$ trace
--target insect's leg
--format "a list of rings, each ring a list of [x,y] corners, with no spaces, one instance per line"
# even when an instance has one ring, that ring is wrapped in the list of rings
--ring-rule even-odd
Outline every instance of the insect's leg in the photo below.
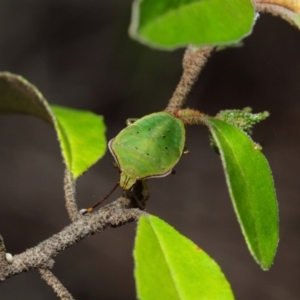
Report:
[[[119,181],[108,194],[103,198],[92,206],[86,209],[82,210],[82,214],[85,215],[86,213],[90,213],[91,212],[98,206],[104,202],[116,189],[119,185]]]
[[[118,162],[113,162],[112,165],[114,168],[119,168],[118,164],[116,163]]]
[[[142,202],[143,203],[144,203],[148,200],[150,196],[149,189],[147,183],[147,181],[146,180],[142,180],[143,190],[143,197],[144,195]]]
[[[139,119],[137,118],[128,118],[126,121],[126,125],[128,126],[132,124]]]
[[[188,148],[185,146],[184,147],[182,154],[182,155],[189,154],[190,153]],[[171,175],[175,175],[176,174],[176,170],[174,169],[172,169],[171,174]]]
[[[128,190],[124,190],[124,193],[125,197],[129,198],[134,204],[142,210],[145,210],[145,204],[144,206],[145,201],[149,198],[149,194],[148,190],[147,185],[144,180],[139,180]]]
[[[182,153],[182,155],[188,154],[191,152],[189,150],[185,145]],[[176,174],[176,170],[174,169],[172,169],[171,174],[171,175],[175,175]]]
[[[134,193],[133,196],[135,200],[138,207],[139,208],[142,210],[145,210],[145,206],[142,200],[141,202]]]
[[[184,145],[183,154],[189,154],[190,153],[189,149],[185,146]]]

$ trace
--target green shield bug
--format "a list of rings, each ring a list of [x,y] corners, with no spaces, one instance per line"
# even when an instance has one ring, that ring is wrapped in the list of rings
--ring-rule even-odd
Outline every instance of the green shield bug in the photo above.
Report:
[[[155,177],[164,177],[171,173],[173,168],[177,163],[183,153],[185,142],[185,128],[183,122],[179,119],[166,112],[159,112],[150,114],[138,120],[122,130],[114,139],[110,140],[108,146],[117,163],[120,170],[120,186],[125,190],[129,190],[137,181]]]
[[[184,123],[179,119],[166,112],[153,113],[139,119],[122,130],[114,139],[110,140],[108,146],[117,163],[120,173],[120,182],[112,189],[110,193],[90,208],[81,210],[82,215],[90,212],[108,198],[117,187],[119,185],[123,188],[125,196],[136,200],[139,206],[148,199],[149,195],[145,179],[156,177],[163,177],[170,174],[184,152],[185,142],[185,130]]]

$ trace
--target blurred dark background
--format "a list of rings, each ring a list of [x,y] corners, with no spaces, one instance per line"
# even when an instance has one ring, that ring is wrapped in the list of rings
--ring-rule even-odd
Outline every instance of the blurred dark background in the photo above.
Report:
[[[189,106],[213,115],[222,109],[251,106],[255,112],[269,110],[272,116],[255,128],[254,139],[261,144],[273,170],[280,208],[280,243],[275,261],[270,271],[263,272],[249,254],[237,223],[227,191],[219,157],[210,148],[205,128],[188,127],[187,144],[191,154],[182,158],[176,169],[176,175],[149,181],[151,197],[146,210],[164,219],[200,246],[219,263],[231,284],[237,299],[250,300],[254,299],[291,300],[300,299],[300,185],[300,127],[300,56],[300,33],[282,20],[263,14],[259,19],[251,36],[244,40],[244,47],[229,49],[215,53],[205,68],[188,102]],[[112,138],[123,128],[128,117],[140,117],[146,114],[164,109],[181,75],[181,61],[183,50],[168,52],[153,50],[131,40],[127,33],[130,20],[131,0],[59,0],[0,0],[0,70],[21,74],[38,87],[50,102],[80,109],[87,109],[105,116],[108,139]],[[1,173],[0,232],[4,238],[8,252],[17,254],[47,238],[69,224],[63,197],[63,164],[53,128],[39,120],[26,116],[15,115],[0,117],[0,167]],[[132,223],[121,228],[111,229],[87,239],[58,256],[53,271],[77,299],[135,299],[132,251],[136,225]],[[77,196],[80,207],[86,207],[107,193],[118,179],[118,172],[110,166],[114,158],[108,154],[77,181]],[[12,278],[0,284],[0,299],[57,299],[52,291],[40,278],[36,270]]]

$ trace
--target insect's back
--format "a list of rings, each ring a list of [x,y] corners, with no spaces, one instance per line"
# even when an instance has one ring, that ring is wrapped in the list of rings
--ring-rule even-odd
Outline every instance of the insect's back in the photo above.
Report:
[[[122,130],[110,144],[110,149],[119,165],[121,172],[121,179],[120,184],[124,189],[128,189],[139,179],[143,179],[151,177],[159,177],[169,174],[182,155],[185,143],[185,129],[182,121],[165,112],[160,112],[148,115],[140,119]]]

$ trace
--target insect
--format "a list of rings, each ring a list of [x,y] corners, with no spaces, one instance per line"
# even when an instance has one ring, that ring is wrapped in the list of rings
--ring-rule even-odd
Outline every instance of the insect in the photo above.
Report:
[[[150,114],[132,123],[122,130],[116,137],[109,141],[108,147],[114,157],[120,172],[120,182],[113,188],[109,194],[93,206],[82,211],[83,214],[91,211],[109,197],[119,184],[123,190],[123,195],[135,199],[138,205],[142,208],[143,204],[149,197],[146,181],[147,178],[160,177],[164,177],[170,174],[184,152],[185,146],[185,128],[183,122],[179,119],[165,112],[159,112]]]
[[[123,197],[124,197],[131,200],[131,203],[135,208],[136,206],[143,210],[145,209],[145,203],[149,198],[149,192],[147,184],[147,180],[139,180],[128,190],[124,190],[123,188]]]
[[[159,112],[150,114],[138,120],[122,130],[114,139],[110,140],[108,146],[118,165],[120,172],[120,186],[125,190],[129,190],[137,181],[155,177],[163,177],[169,175],[183,153],[185,144],[185,128],[183,122],[179,119],[165,112]]]

